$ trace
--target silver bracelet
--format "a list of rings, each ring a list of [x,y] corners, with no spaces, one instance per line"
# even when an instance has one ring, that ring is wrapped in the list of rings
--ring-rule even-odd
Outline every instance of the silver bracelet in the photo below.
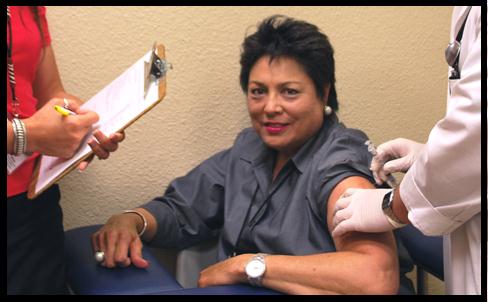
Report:
[[[14,155],[21,155],[26,153],[27,140],[27,136],[26,129],[24,123],[19,119],[16,118],[12,119],[12,124],[14,135],[14,147],[13,149]]]
[[[143,214],[135,210],[125,210],[124,209],[123,214],[129,213],[133,213],[138,215],[143,221],[143,226],[142,230],[138,233],[138,236],[141,237],[143,235],[147,228],[147,221]]]

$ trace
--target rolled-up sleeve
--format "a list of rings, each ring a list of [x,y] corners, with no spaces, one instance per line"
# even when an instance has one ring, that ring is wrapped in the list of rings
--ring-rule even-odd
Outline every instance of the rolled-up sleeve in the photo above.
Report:
[[[151,243],[156,246],[182,249],[213,236],[213,231],[221,227],[223,219],[225,172],[230,150],[226,150],[218,153],[206,160],[186,175],[172,181],[163,195],[154,199],[141,207],[151,212],[157,221],[157,232]]]
[[[338,183],[347,178],[353,176],[358,176],[363,177],[373,182],[371,171],[369,169],[369,165],[371,161],[371,155],[367,150],[367,146],[364,144],[369,138],[361,131],[354,129],[345,129],[333,138],[332,138],[326,150],[320,150],[321,158],[318,164],[318,171],[319,189],[318,208],[320,209],[322,217],[326,217],[327,202],[332,191]]]

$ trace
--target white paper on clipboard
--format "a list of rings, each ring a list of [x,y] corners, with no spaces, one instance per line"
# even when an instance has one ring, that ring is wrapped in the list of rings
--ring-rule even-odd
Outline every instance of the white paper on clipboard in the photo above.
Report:
[[[113,81],[80,107],[94,111],[99,115],[99,120],[94,128],[99,130],[107,136],[115,132],[123,130],[144,114],[151,109],[164,98],[165,87],[165,75],[160,79],[158,83],[152,83],[148,88],[146,96],[144,98],[144,89],[146,68],[145,67],[151,58],[152,51],[150,51],[140,59]],[[37,177],[33,180],[29,189],[29,198],[34,198],[39,194],[72,170],[77,167],[80,162],[92,154],[92,151],[87,142],[93,136],[87,135],[80,146],[80,148],[72,158],[67,160],[56,157],[43,155],[39,160]],[[158,49],[160,57],[164,58],[164,46],[159,45]],[[161,85],[164,85],[161,91]]]

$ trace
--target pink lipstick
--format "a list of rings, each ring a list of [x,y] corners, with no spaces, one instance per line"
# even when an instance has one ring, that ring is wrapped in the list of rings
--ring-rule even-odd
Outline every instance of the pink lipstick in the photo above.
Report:
[[[266,131],[270,134],[278,134],[283,132],[287,129],[289,125],[288,124],[274,123],[266,123],[264,124]]]

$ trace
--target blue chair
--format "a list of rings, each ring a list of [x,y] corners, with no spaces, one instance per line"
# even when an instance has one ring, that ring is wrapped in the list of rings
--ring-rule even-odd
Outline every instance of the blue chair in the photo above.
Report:
[[[263,288],[257,288],[245,285],[220,286],[205,288],[183,288],[147,247],[143,248],[143,255],[151,264],[148,269],[139,269],[134,267],[107,269],[98,265],[94,260],[90,237],[102,225],[92,225],[66,231],[67,273],[68,282],[71,290],[74,294],[94,294],[101,295],[105,294],[118,295],[151,295],[155,294],[168,295],[228,295],[232,294],[245,295],[265,295],[280,294],[275,291]],[[426,271],[443,281],[443,260],[442,237],[432,237],[426,236],[412,226],[409,225],[395,231],[402,241],[417,268],[417,294],[426,294]]]
[[[443,259],[443,241],[442,236],[426,236],[410,224],[405,227],[395,230],[396,234],[401,238],[403,245],[404,245],[417,268],[417,294],[427,294],[426,272],[436,277],[441,280],[444,280]]]
[[[279,293],[272,290],[245,285],[219,286],[204,288],[192,288],[184,289],[167,269],[161,265],[159,261],[147,246],[143,250],[143,257],[151,263],[147,269],[140,269],[133,267],[108,269],[100,266],[95,262],[90,239],[91,235],[103,225],[92,225],[66,231],[65,238],[68,284],[72,293],[83,295],[203,295],[275,295]]]
[[[141,294],[151,294],[166,291],[172,291],[179,290],[183,288],[161,264],[148,248],[143,248],[143,256],[152,264],[146,269],[139,269],[133,266],[125,268],[119,268],[109,269],[99,266],[94,259],[90,238],[93,233],[101,227],[101,224],[77,228],[65,232],[65,240],[68,284],[72,292],[76,294],[92,295],[94,294],[99,295],[110,294],[114,295]]]

